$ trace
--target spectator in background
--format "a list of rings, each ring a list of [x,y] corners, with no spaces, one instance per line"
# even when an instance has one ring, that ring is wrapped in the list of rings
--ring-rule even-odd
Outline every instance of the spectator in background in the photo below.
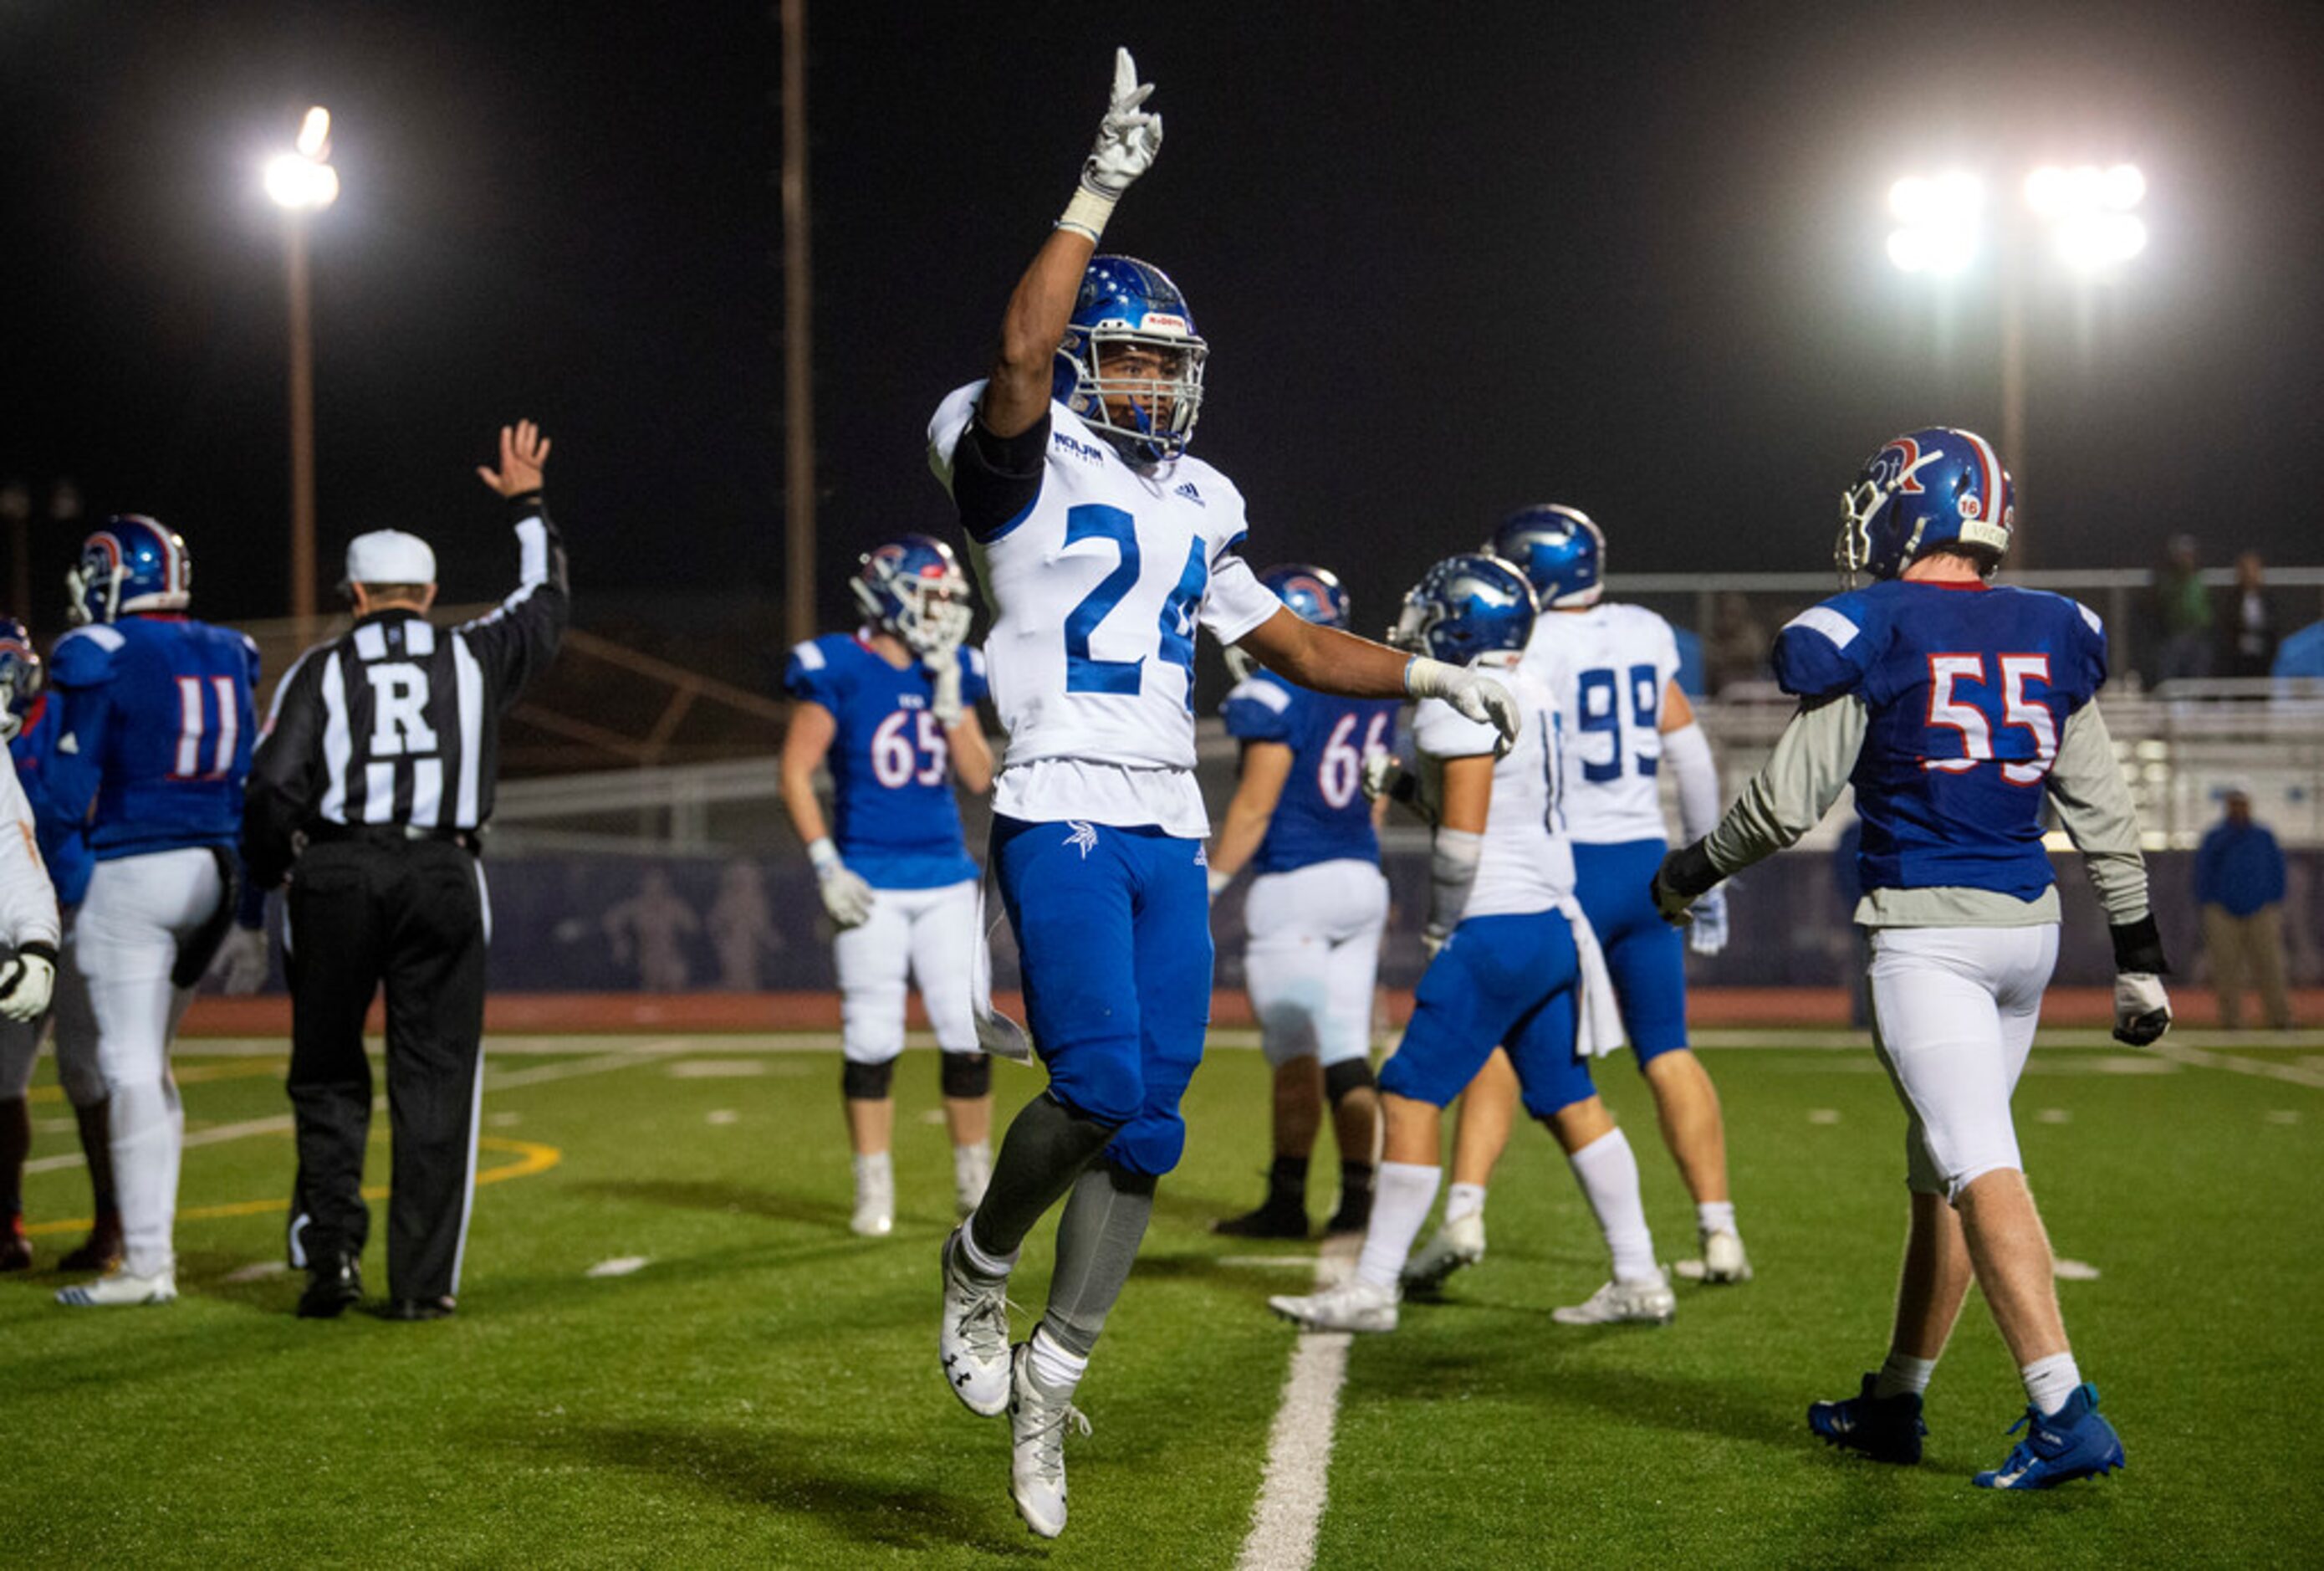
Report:
[[[1746,596],[1730,590],[1718,596],[1711,627],[1703,645],[1705,678],[1710,690],[1716,695],[1736,683],[1764,679],[1769,674],[1770,637],[1753,614]]]
[[[2223,631],[2224,675],[2230,678],[2251,679],[2268,677],[2279,640],[2276,613],[2264,587],[2263,560],[2255,551],[2246,551],[2237,558],[2236,587],[2230,601],[2227,624]]]
[[[2195,537],[2182,533],[2171,538],[2164,561],[2156,568],[2153,590],[2155,617],[2162,639],[2155,679],[2158,683],[2176,679],[2207,678],[2212,674],[2214,650],[2211,633],[2213,615],[2209,592],[2201,582]]]
[[[2195,886],[2223,1029],[2241,1028],[2241,995],[2248,977],[2256,983],[2271,1029],[2289,1030],[2292,1023],[2284,977],[2282,910],[2286,887],[2286,862],[2271,831],[2252,819],[2249,792],[2240,785],[2229,785],[2223,793],[2226,817],[2205,836],[2196,858]]]

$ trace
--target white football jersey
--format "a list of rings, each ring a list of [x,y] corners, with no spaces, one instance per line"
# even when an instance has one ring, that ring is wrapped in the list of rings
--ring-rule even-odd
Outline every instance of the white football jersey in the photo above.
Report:
[[[36,941],[56,946],[60,940],[60,914],[53,887],[36,843],[35,817],[12,764],[0,757],[0,940],[12,947]]]
[[[1558,758],[1561,741],[1556,698],[1549,686],[1511,656],[1487,655],[1476,663],[1489,667],[1508,686],[1523,725],[1515,744],[1494,765],[1491,799],[1477,869],[1462,917],[1535,913],[1555,907],[1572,892],[1575,876],[1572,855],[1560,814]],[[1441,803],[1441,762],[1448,758],[1492,754],[1499,740],[1493,726],[1468,719],[1441,699],[1427,699],[1416,706],[1413,724],[1414,742],[1421,756],[1422,788],[1429,802]]]
[[[1031,821],[1071,819],[1118,826],[1157,825],[1173,836],[1204,837],[1209,824],[1196,781],[1192,694],[1197,622],[1225,644],[1240,640],[1282,607],[1233,550],[1246,533],[1243,497],[1224,476],[1204,461],[1185,456],[1149,476],[1137,472],[1065,405],[1052,402],[1046,467],[1038,495],[1025,513],[969,551],[992,619],[984,647],[991,698],[1009,740],[993,803],[998,813]],[[982,381],[952,393],[930,423],[931,464],[950,488],[954,453],[982,397]]]
[[[1525,666],[1550,686],[1566,719],[1563,809],[1567,831],[1576,842],[1608,845],[1667,836],[1657,789],[1663,746],[1658,728],[1665,692],[1679,666],[1674,635],[1664,618],[1640,605],[1602,603],[1582,611],[1545,611],[1537,618],[1524,656]]]

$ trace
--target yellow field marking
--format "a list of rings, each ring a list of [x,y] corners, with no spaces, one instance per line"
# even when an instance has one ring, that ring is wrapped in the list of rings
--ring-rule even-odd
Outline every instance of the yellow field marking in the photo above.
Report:
[[[516,1153],[517,1160],[477,1173],[475,1183],[481,1186],[538,1174],[557,1166],[562,1160],[561,1149],[546,1144],[494,1137],[478,1137],[479,1149]],[[178,1211],[179,1223],[286,1212],[290,1205],[287,1198],[231,1203]],[[28,1236],[81,1231],[93,1225],[90,1217],[45,1222],[24,1227]],[[385,1186],[365,1187],[361,1193],[366,1201],[386,1198],[390,1192]]]
[[[179,1085],[195,1084],[219,1080],[282,1075],[287,1067],[287,1059],[278,1058],[259,1062],[239,1061],[228,1063],[172,1066],[172,1077]],[[34,1103],[60,1102],[64,1096],[63,1088],[57,1084],[33,1087],[28,1094],[28,1100]]]

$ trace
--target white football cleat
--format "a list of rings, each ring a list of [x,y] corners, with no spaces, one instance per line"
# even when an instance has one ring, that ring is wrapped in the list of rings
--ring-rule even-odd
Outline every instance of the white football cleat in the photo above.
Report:
[[[150,1276],[136,1276],[118,1269],[90,1282],[61,1289],[55,1295],[56,1302],[66,1307],[124,1307],[167,1304],[177,1298],[173,1269]]]
[[[862,1171],[857,1178],[853,1208],[849,1224],[850,1231],[860,1237],[885,1237],[893,1231],[894,1184],[891,1168]]]
[[[986,1283],[973,1279],[956,1260],[960,1230],[956,1228],[943,1245],[943,1315],[939,1335],[940,1363],[947,1384],[964,1405],[980,1417],[997,1417],[1009,1407],[1010,1397],[1010,1366],[1006,1280]]]
[[[1675,1262],[1674,1269],[1680,1277],[1710,1284],[1738,1284],[1750,1281],[1754,1274],[1739,1236],[1729,1230],[1701,1234],[1702,1258]]]
[[[1031,1531],[1047,1539],[1060,1536],[1067,1520],[1066,1481],[1062,1451],[1066,1424],[1073,1423],[1084,1437],[1092,1431],[1089,1420],[1071,1401],[1072,1390],[1057,1391],[1041,1382],[1032,1366],[1029,1344],[1019,1345],[1012,1351],[1008,1406],[1012,1428],[1011,1494],[1019,1513]]]
[[[1398,1290],[1351,1278],[1337,1285],[1306,1296],[1280,1295],[1269,1298],[1269,1307],[1277,1314],[1308,1330],[1376,1333],[1393,1332],[1398,1325]]]
[[[1553,1319],[1559,1324],[1579,1326],[1626,1323],[1668,1324],[1674,1317],[1677,1300],[1665,1278],[1659,1273],[1653,1280],[1627,1281],[1618,1279],[1608,1282],[1582,1305],[1554,1308]]]
[[[1486,1242],[1481,1211],[1445,1222],[1421,1250],[1410,1259],[1400,1276],[1403,1289],[1408,1294],[1426,1294],[1435,1292],[1454,1271],[1480,1261],[1485,1254]]]

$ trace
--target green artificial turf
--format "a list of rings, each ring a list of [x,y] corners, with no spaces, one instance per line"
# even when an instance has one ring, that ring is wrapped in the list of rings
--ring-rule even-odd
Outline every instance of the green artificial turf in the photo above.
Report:
[[[294,1320],[295,1276],[250,1274],[278,1256],[291,1147],[271,1128],[193,1146],[182,1189],[180,1225],[181,1301],[169,1308],[69,1312],[51,1306],[54,1273],[0,1279],[0,1439],[17,1510],[5,1557],[15,1565],[485,1566],[951,1565],[1231,1566],[1247,1530],[1295,1333],[1265,1312],[1264,1295],[1305,1286],[1301,1248],[1214,1239],[1206,1223],[1259,1198],[1268,1081],[1258,1054],[1220,1049],[1194,1085],[1186,1166],[1163,1187],[1145,1254],[1081,1392],[1095,1432],[1070,1443],[1073,1523],[1054,1547],[1027,1535],[1008,1502],[1006,1421],[973,1419],[945,1391],[933,1356],[936,1248],[949,1220],[950,1169],[930,1054],[911,1054],[899,1076],[898,1232],[878,1243],[851,1238],[834,1051],[769,1052],[770,1040],[707,1037],[683,1043],[576,1038],[495,1058],[481,1167],[512,1174],[479,1189],[459,1315],[433,1325]],[[2324,1547],[2324,1474],[2302,1423],[2320,1388],[2324,1082],[2316,1045],[2223,1049],[2296,1079],[2079,1046],[2040,1050],[2018,1095],[2021,1141],[2059,1253],[2099,1271],[2060,1288],[2079,1357],[2126,1441],[2126,1473],[2039,1497],[1992,1497],[1966,1481],[2003,1456],[2023,1395],[1975,1298],[1930,1397],[1928,1459],[1906,1471],[1829,1453],[1803,1429],[1808,1400],[1847,1392],[1881,1354],[1902,1224],[1901,1114],[1867,1050],[1706,1050],[1726,1104],[1736,1196],[1759,1280],[1733,1289],[1683,1285],[1674,1326],[1570,1329],[1547,1318],[1604,1277],[1596,1232],[1549,1138],[1523,1129],[1491,1195],[1488,1260],[1350,1354],[1318,1566],[2300,1563]],[[275,1056],[182,1058],[195,1139],[283,1111]],[[1692,1215],[1624,1058],[1600,1077],[1638,1151],[1661,1252],[1690,1252]],[[86,1215],[83,1177],[65,1169],[27,1180],[34,1224]],[[37,1159],[74,1149],[52,1087],[35,1104]],[[1029,1246],[1012,1296],[1038,1307],[1048,1266],[1046,1232]],[[1002,1067],[1004,1114],[1040,1077]],[[1320,1216],[1334,1169],[1327,1141],[1311,1198]],[[383,1215],[365,1272],[383,1292]],[[643,1256],[631,1274],[590,1278],[598,1262]],[[41,1234],[42,1264],[75,1240]]]

